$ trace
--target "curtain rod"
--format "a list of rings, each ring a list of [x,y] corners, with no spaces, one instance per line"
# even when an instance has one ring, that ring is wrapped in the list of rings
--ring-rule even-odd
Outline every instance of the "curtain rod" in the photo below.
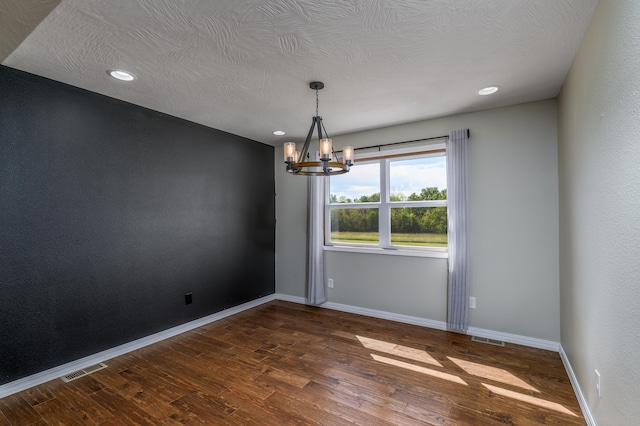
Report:
[[[354,151],[367,149],[378,148],[379,151],[381,147],[403,144],[412,143],[431,140],[444,139],[450,137],[447,135],[441,135],[443,136],[438,136],[413,140],[397,142],[376,145],[364,147],[354,148]],[[467,137],[470,138],[470,131],[471,130],[467,129]],[[343,151],[334,151],[337,153]]]

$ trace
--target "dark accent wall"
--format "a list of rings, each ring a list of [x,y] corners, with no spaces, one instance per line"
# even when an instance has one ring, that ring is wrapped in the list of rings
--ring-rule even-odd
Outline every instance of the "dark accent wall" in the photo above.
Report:
[[[0,65],[0,385],[275,292],[275,212],[273,148],[260,143]],[[193,293],[193,304],[185,305],[185,293]]]

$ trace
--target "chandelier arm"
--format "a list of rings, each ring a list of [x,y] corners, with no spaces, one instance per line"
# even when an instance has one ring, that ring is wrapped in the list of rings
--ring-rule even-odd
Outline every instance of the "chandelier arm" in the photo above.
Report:
[[[307,136],[304,143],[298,162],[303,162],[307,160],[307,156],[310,143],[314,130],[316,124],[315,117],[313,118],[312,123]]]
[[[322,128],[324,127],[322,123],[322,117],[318,116],[314,117],[315,122],[316,120],[317,125],[318,137],[318,141],[322,140],[323,138]]]
[[[321,122],[322,128],[324,132],[324,134],[326,138],[330,138],[330,137],[327,132],[325,127],[322,121]]]

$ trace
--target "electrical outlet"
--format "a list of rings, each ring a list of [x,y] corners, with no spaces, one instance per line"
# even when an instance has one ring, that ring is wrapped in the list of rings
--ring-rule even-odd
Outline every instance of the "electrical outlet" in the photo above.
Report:
[[[328,280],[328,288],[334,288],[334,280],[330,278]]]
[[[598,397],[601,397],[601,376],[598,370],[596,368],[595,370],[596,382],[596,386]]]
[[[185,305],[191,304],[192,302],[192,293],[188,293],[184,295],[185,299]]]
[[[469,308],[474,309],[476,309],[476,297],[470,297],[469,300]]]

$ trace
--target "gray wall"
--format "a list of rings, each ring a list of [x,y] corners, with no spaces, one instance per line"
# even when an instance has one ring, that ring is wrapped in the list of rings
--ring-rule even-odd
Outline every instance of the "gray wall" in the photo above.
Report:
[[[62,0],[20,0],[19,2],[13,1],[4,1],[0,7],[0,64],[5,60],[40,23]]]
[[[470,326],[559,342],[557,143],[556,102],[551,100],[425,121],[336,137],[333,142],[338,148],[345,145],[364,146],[446,134],[451,130],[468,127],[471,132],[469,160],[470,186],[471,294],[477,297],[477,309],[471,311]],[[335,288],[329,290],[329,301],[441,321],[445,321],[446,311],[446,259],[414,258],[353,253],[327,252],[327,276],[335,280]],[[276,233],[276,292],[295,296],[305,296],[305,274],[306,178],[286,175],[282,161],[282,147],[275,151],[277,228]],[[330,117],[325,117],[326,125],[330,131]]]
[[[640,360],[640,77],[640,3],[636,0],[606,0],[599,3],[559,98],[559,147],[560,235],[561,342],[596,421],[602,425],[625,425],[638,424],[640,416]],[[601,372],[603,395],[598,398],[595,386],[595,368]]]
[[[0,341],[0,385],[72,361],[257,298],[274,292],[274,252],[275,224],[273,147],[6,67],[0,66]],[[193,304],[185,305],[184,293],[193,293]],[[242,159],[245,168],[238,174],[235,159]]]

